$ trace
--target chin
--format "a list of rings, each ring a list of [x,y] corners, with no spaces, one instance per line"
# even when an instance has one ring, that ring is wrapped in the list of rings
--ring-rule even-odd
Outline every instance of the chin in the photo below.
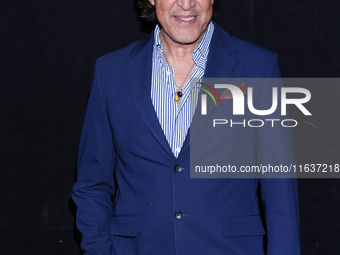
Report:
[[[191,36],[193,37],[178,38],[178,40],[176,40],[178,43],[183,44],[192,44],[196,42],[198,41],[196,40],[198,40],[200,36]]]

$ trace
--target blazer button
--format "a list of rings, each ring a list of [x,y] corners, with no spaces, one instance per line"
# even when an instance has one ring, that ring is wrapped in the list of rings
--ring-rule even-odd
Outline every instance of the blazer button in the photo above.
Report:
[[[178,212],[174,212],[176,213],[174,214],[175,218],[179,220],[180,219],[181,219],[183,215],[182,214],[180,211],[176,211]]]
[[[176,165],[174,168],[174,170],[176,173],[180,173],[183,169],[180,165]]]

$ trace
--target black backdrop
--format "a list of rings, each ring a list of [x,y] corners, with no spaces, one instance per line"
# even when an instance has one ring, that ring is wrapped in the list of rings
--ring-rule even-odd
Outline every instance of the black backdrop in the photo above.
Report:
[[[14,0],[0,2],[1,35],[0,62],[0,140],[1,209],[0,214],[0,254],[79,254],[80,235],[74,227],[74,217],[75,207],[70,198],[70,191],[75,179],[75,166],[77,149],[95,58],[122,47],[146,36],[149,27],[139,19],[133,1],[97,0],[88,1],[62,0],[57,1]],[[217,23],[230,33],[269,48],[279,54],[283,76],[288,77],[339,77],[340,65],[339,58],[340,32],[340,2],[336,0],[229,0],[222,1]],[[339,179],[300,179],[299,186],[302,245],[302,254],[320,254],[331,255],[340,253],[339,207],[340,197]],[[294,130],[298,163],[340,163],[339,128],[339,90],[324,92],[312,87],[312,100],[307,107],[313,114],[313,126],[301,123]],[[294,110],[292,115],[300,118]]]

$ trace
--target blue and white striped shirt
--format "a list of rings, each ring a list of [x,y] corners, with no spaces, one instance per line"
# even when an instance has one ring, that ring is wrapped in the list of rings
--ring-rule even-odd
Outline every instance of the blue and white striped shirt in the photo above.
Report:
[[[163,59],[163,50],[159,36],[160,30],[159,26],[157,25],[154,31],[154,40],[152,64],[151,98],[153,105],[163,131],[171,149],[175,157],[177,158],[181,150],[191,122],[197,104],[198,92],[196,84],[204,75],[210,43],[214,29],[214,25],[211,21],[206,32],[201,41],[196,48],[192,56],[196,66],[184,89],[182,97],[178,105],[174,98],[176,90],[176,86],[173,78],[174,74],[173,68]]]

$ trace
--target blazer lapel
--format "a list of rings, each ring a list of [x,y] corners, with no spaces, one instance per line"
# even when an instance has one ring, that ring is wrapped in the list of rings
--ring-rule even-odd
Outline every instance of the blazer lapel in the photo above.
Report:
[[[210,44],[210,48],[204,76],[204,78],[224,78],[228,79],[231,75],[234,68],[238,60],[232,54],[236,52],[237,50],[229,34],[224,31],[214,22],[214,33]],[[196,110],[191,124],[191,128],[189,130],[179,157],[189,148],[190,143],[195,137],[204,124],[207,120],[212,111],[215,106],[213,100],[207,100],[207,115],[203,116],[201,114],[201,95],[202,91],[200,89],[199,97]],[[212,86],[214,84],[209,84]]]
[[[131,94],[137,110],[142,119],[149,130],[154,137],[167,153],[172,157],[174,156],[166,139],[163,131],[161,127],[153,105],[151,99],[151,83],[152,69],[153,37],[153,33],[139,42],[130,54],[133,59],[126,67],[127,73],[128,82],[131,92]]]

